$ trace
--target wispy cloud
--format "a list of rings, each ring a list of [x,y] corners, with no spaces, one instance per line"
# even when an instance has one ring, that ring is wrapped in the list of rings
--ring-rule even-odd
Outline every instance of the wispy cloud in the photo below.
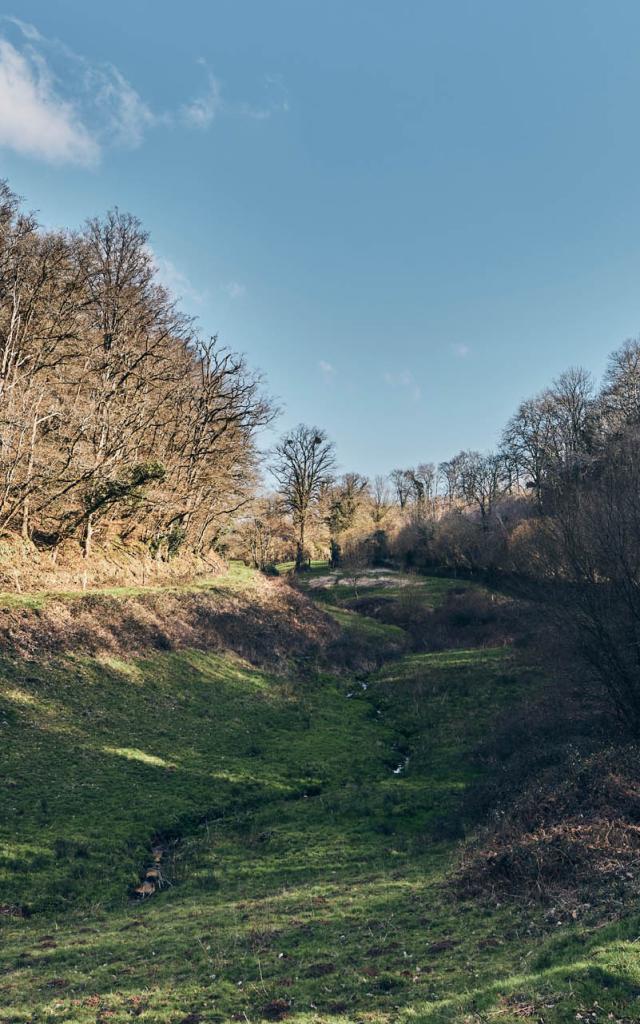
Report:
[[[104,146],[115,145],[134,147],[142,143],[146,129],[157,122],[157,118],[133,87],[116,67],[108,63],[93,64],[58,40],[45,38],[37,28],[16,18],[2,18],[3,22],[16,38],[0,37],[0,144],[22,154],[38,157],[50,162],[89,165],[99,163]]]
[[[268,75],[264,77],[261,90],[263,95],[259,101],[254,103],[236,100],[224,96],[221,84],[204,59],[200,58],[198,62],[206,71],[206,86],[202,92],[181,108],[181,118],[187,125],[201,130],[206,129],[221,115],[246,117],[256,120],[265,120],[278,113],[286,113],[289,109],[288,95],[282,77],[278,75]]]
[[[207,290],[201,290],[194,285],[186,273],[179,268],[173,261],[158,254],[150,244],[148,250],[156,269],[158,280],[171,294],[175,299],[188,301],[201,306],[212,297]],[[219,288],[233,300],[241,299],[247,292],[246,286],[237,281],[233,280],[219,286]]]
[[[470,354],[471,350],[469,346],[463,343],[459,343],[451,345],[451,351],[457,358],[461,359],[466,358]]]
[[[220,84],[211,71],[207,67],[207,87],[205,91],[182,108],[182,118],[188,124],[199,129],[205,129],[210,125],[221,110],[222,106]],[[198,61],[206,67],[206,62]]]
[[[44,38],[38,30],[32,25],[14,16],[4,16],[3,20],[12,24],[17,27],[25,38],[31,41],[43,41]]]
[[[176,299],[187,300],[199,305],[205,301],[207,295],[195,287],[186,274],[182,271],[170,260],[160,256],[149,246],[152,258],[156,268],[158,280]]]
[[[7,39],[0,39],[0,145],[20,154],[38,158],[53,163],[70,163],[88,166],[99,162],[100,146],[92,133],[84,123],[75,105],[59,95],[47,65],[32,54],[28,56],[19,52]]]
[[[142,144],[146,130],[165,119],[156,115],[114,65],[106,65],[101,68],[87,67],[85,78],[88,92],[93,95],[93,101],[104,117],[104,127],[114,142],[127,147],[136,148]]]
[[[323,376],[327,381],[333,378],[335,374],[335,370],[334,366],[330,363],[324,360],[320,360],[318,363],[318,366]]]
[[[191,100],[168,111],[155,112],[117,67],[107,62],[92,62],[59,40],[43,36],[36,27],[15,17],[0,16],[0,147],[49,162],[89,166],[99,164],[104,151],[114,146],[133,148],[141,146],[150,128],[182,126],[202,131],[208,129],[220,114],[261,120],[288,109],[288,100],[282,78],[268,75],[262,83],[260,101],[255,104],[223,97],[220,83],[204,60],[199,60],[206,72],[206,88]]]
[[[230,298],[233,300],[239,299],[245,295],[247,290],[246,286],[237,281],[229,281],[224,287],[224,289]]]
[[[386,372],[383,378],[386,384],[393,388],[406,391],[414,402],[420,401],[422,397],[422,391],[420,386],[416,381],[414,375],[407,370],[396,372]]]

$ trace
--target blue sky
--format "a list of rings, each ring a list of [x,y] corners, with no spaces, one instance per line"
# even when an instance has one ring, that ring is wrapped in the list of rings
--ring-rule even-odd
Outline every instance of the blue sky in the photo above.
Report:
[[[302,420],[324,426],[335,439],[342,467],[372,474],[400,465],[446,458],[462,447],[490,448],[517,401],[543,387],[566,366],[579,363],[600,374],[609,351],[640,330],[640,4],[635,0],[438,0],[268,0],[115,0],[99,5],[80,0],[22,0],[3,5],[0,26],[0,173],[50,225],[73,225],[116,204],[139,215],[149,230],[163,274],[202,324],[264,371],[269,388],[285,408],[280,429]]]

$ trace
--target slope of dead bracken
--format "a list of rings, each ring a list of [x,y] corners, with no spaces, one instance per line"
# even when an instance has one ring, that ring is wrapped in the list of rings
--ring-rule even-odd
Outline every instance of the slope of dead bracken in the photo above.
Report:
[[[64,594],[56,592],[32,595],[27,599],[6,595],[0,602],[0,645],[4,652],[24,657],[76,652],[94,656],[101,653],[125,656],[190,647],[210,651],[230,650],[254,664],[277,668],[294,654],[297,659],[312,658],[338,635],[340,629],[332,618],[284,581],[247,573],[239,565],[223,575],[175,587],[120,588],[110,591]]]
[[[221,559],[212,552],[205,557],[183,550],[173,559],[154,557],[147,545],[134,541],[125,542],[117,538],[93,546],[90,558],[85,558],[77,540],[67,539],[54,546],[39,546],[15,533],[5,530],[0,533],[0,591],[9,594],[34,594],[53,591],[69,593],[111,587],[141,587],[175,585],[201,578],[224,574],[225,566]]]

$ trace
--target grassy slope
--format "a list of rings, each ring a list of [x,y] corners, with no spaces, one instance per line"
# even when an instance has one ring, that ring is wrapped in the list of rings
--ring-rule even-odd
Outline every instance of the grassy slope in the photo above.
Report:
[[[365,680],[326,677],[274,678],[231,657],[186,651],[123,662],[70,658],[44,663],[3,663],[0,681],[0,765],[5,784],[0,792],[0,905],[28,903],[36,913],[28,920],[1,916],[0,1021],[9,1022],[254,1021],[288,1011],[290,1021],[341,1022],[536,1020],[561,1024],[588,1010],[597,1019],[638,1020],[640,981],[635,918],[601,928],[570,924],[551,931],[541,912],[456,899],[445,881],[455,861],[461,794],[474,772],[472,748],[494,713],[524,687],[505,649],[404,656]],[[175,884],[144,904],[130,904],[126,892],[148,857],[149,842],[158,830],[186,836],[175,848]],[[349,594],[333,597],[350,630],[386,630],[397,649],[397,631],[348,612]],[[426,581],[417,596],[428,603],[440,598],[443,581]],[[392,771],[409,754],[406,771]],[[250,585],[237,575],[228,585]]]

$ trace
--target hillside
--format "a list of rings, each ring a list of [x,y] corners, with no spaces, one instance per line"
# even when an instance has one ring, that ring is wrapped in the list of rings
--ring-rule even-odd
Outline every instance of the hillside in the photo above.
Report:
[[[513,652],[507,627],[495,613],[479,628],[455,604],[481,597],[481,588],[444,580],[379,573],[353,582],[319,568],[306,576],[305,593],[238,568],[192,588],[6,601],[0,697],[0,849],[0,1022],[18,1024],[147,1021],[162,1024],[273,1020],[383,1024],[399,1021],[515,1021],[638,1020],[640,975],[634,907],[587,911],[459,884],[466,839],[472,846],[479,819],[469,802],[491,768],[478,750],[497,721],[544,689],[545,680]],[[438,624],[438,650],[421,649],[416,640],[425,622]],[[163,884],[146,899],[135,893],[148,870],[160,872]]]

